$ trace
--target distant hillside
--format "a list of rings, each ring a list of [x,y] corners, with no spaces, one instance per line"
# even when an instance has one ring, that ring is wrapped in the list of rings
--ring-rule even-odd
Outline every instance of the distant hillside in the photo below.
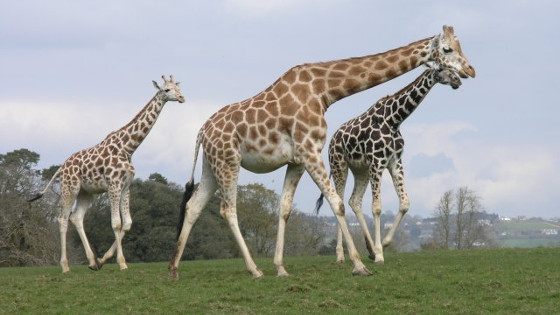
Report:
[[[496,227],[497,237],[498,244],[502,247],[518,247],[522,248],[541,247],[560,247],[560,223],[539,218],[532,218],[528,219],[524,217],[516,218],[506,218],[502,217],[499,223]]]
[[[535,218],[517,217],[513,218],[507,217],[500,217],[495,214],[487,214],[487,216],[480,218],[487,226],[493,230],[494,240],[493,246],[508,248],[560,247],[560,220],[548,220],[540,218]],[[406,215],[396,235],[395,240],[398,245],[397,251],[415,251],[420,249],[421,245],[429,242],[433,235],[433,231],[437,224],[437,220],[433,218],[423,218],[419,216],[410,216]],[[351,231],[355,236],[354,240],[359,246],[364,246],[360,228],[354,214],[351,212],[346,215]],[[324,227],[327,234],[327,242],[336,237],[336,230],[337,222],[335,217],[323,217],[325,223]],[[385,231],[390,226],[394,219],[394,214],[389,211],[381,216],[381,222]],[[368,226],[373,235],[373,220],[369,215],[365,215]]]

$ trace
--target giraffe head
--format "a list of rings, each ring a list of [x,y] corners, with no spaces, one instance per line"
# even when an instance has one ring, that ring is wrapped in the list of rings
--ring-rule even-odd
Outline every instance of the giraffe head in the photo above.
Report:
[[[450,85],[453,89],[455,89],[459,88],[461,84],[461,80],[457,74],[453,71],[448,69],[443,69],[441,70],[434,70],[435,72],[435,79],[438,83],[446,85]]]
[[[475,77],[476,73],[474,67],[472,67],[467,59],[463,54],[459,41],[455,35],[453,27],[444,25],[443,28],[444,33],[439,35],[434,38],[434,44],[432,53],[434,62],[442,68],[449,69],[456,71],[461,78]]]
[[[158,92],[162,97],[166,101],[177,101],[181,103],[185,102],[185,98],[182,94],[179,87],[180,82],[175,82],[172,74],[167,80],[163,74],[162,76],[164,83],[163,87],[160,87],[156,81],[152,81],[154,86],[159,92]]]

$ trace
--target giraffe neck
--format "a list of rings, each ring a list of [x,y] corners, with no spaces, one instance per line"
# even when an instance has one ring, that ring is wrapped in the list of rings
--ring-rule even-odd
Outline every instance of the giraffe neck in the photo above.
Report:
[[[305,64],[296,69],[299,74],[297,80],[305,82],[307,77],[311,77],[311,93],[321,95],[321,101],[325,110],[333,103],[343,98],[383,83],[403,74],[427,62],[432,60],[432,51],[434,36],[417,41],[405,46],[382,53],[360,57],[327,62]],[[285,78],[289,80],[290,71],[288,72]]]
[[[376,107],[376,112],[383,116],[383,120],[394,130],[398,129],[401,123],[410,116],[437,82],[435,76],[436,70],[428,69],[423,72],[417,79],[396,93],[379,100],[374,107]]]
[[[118,138],[119,141],[114,141],[119,143],[121,147],[130,157],[140,145],[146,137],[155,123],[165,104],[165,102],[158,93],[147,104],[129,123],[118,130],[110,134],[107,138]]]

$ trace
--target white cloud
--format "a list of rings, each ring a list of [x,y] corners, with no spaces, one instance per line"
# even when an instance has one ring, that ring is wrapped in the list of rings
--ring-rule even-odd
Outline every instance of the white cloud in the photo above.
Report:
[[[168,103],[159,117],[157,122],[146,139],[134,154],[133,159],[137,172],[137,177],[146,178],[153,172],[158,172],[170,180],[179,184],[186,182],[191,173],[197,133],[202,125],[221,105],[210,102],[192,102],[188,100],[185,104]],[[200,157],[195,174],[200,174],[201,168]]]
[[[4,137],[0,148],[2,153],[21,148],[27,148],[41,155],[40,167],[45,167],[56,164],[60,164],[71,154],[77,151],[99,143],[111,132],[127,124],[145,104],[141,103],[133,109],[129,106],[124,107],[109,103],[104,106],[77,106],[70,103],[60,102],[18,101],[2,101],[0,105],[0,133],[10,137]],[[167,103],[150,133],[133,157],[138,177],[146,178],[151,172],[160,172],[171,180],[181,183],[187,178],[182,174],[189,174],[197,132],[206,119],[219,107],[208,102],[195,103],[188,101],[183,104],[172,102]]]
[[[335,1],[321,0],[309,0],[305,1],[293,0],[269,0],[265,1],[255,0],[226,0],[224,4],[224,9],[227,13],[232,12],[248,16],[254,18],[261,18],[269,16],[273,16],[277,18],[288,13],[292,13],[297,12],[309,7],[321,8],[327,6],[331,3],[336,3]]]
[[[560,169],[553,152],[545,148],[519,145],[506,146],[487,142],[475,132],[476,128],[466,122],[444,122],[431,125],[410,125],[406,132],[407,146],[405,150],[405,172],[411,158],[419,154],[433,155],[444,154],[452,159],[455,169],[419,178],[407,178],[407,184],[413,205],[418,204],[424,209],[431,210],[444,191],[464,186],[468,186],[480,195],[488,211],[496,211],[502,214],[521,214],[519,209],[533,209],[535,215],[552,216],[554,203],[549,199],[555,187],[558,187],[558,179],[550,174],[558,174]],[[470,133],[460,135],[465,131]]]
[[[286,11],[297,6],[301,3],[301,1],[293,0],[270,0],[266,1],[250,0],[225,0],[225,8],[227,12],[231,10],[254,17],[262,17],[270,14],[275,12],[276,13]]]

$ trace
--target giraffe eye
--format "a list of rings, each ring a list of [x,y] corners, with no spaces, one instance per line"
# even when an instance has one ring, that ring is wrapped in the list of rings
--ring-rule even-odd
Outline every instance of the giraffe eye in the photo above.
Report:
[[[454,49],[452,49],[448,47],[443,47],[443,52],[447,54],[448,54],[454,51],[452,50]]]
[[[164,92],[168,93],[170,90],[171,89],[165,89]]]

